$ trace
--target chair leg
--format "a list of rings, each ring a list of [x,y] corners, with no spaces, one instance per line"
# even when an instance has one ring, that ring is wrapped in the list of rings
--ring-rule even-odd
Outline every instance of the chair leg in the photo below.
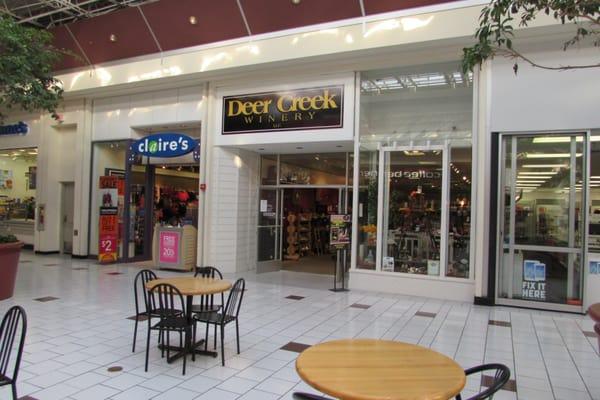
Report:
[[[168,329],[166,333],[167,337],[167,359],[171,358],[170,357],[170,332]]]
[[[16,382],[14,382],[11,384],[12,388],[12,392],[13,400],[18,400],[17,391]]]
[[[209,328],[209,324],[207,321],[206,325],[205,342],[205,351],[207,351],[208,339]]]
[[[145,372],[149,371],[148,370],[149,355],[149,351],[151,336],[151,331],[152,330],[148,329],[147,336],[146,350],[145,361]],[[164,351],[163,349],[163,353],[164,355]]]
[[[192,338],[191,342],[190,347],[191,345],[196,343],[196,323],[194,320],[192,330]],[[195,352],[191,351],[192,357],[192,361],[195,361]]]
[[[138,322],[138,315],[136,315],[135,323],[134,328],[134,334],[133,339],[132,352],[135,353],[135,349],[137,336]]]
[[[224,356],[225,358],[224,351],[224,326],[225,325],[221,324],[221,330],[220,328],[221,338],[221,346],[222,362],[222,366],[225,366],[225,361]],[[215,326],[216,328],[216,325]]]
[[[216,350],[217,344],[217,324],[215,324],[214,329],[214,342],[213,349]]]
[[[186,328],[185,333],[184,343],[183,350],[183,370],[182,375],[185,375],[186,371],[186,366],[187,356],[190,349],[189,342],[191,332],[189,332],[189,328]],[[180,335],[184,332],[180,331]]]
[[[236,334],[237,350],[237,354],[240,354],[240,348],[239,331],[239,326],[237,318],[235,321],[236,329]]]

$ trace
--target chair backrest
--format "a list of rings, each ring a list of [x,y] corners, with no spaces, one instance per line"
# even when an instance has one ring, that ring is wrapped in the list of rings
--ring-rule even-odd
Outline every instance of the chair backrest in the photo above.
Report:
[[[17,377],[22,356],[27,328],[27,319],[25,310],[19,306],[12,306],[4,316],[0,328],[0,376],[9,377],[8,370],[12,363],[13,369],[11,381],[15,381]],[[11,357],[13,351],[16,351],[15,358]]]
[[[222,315],[223,317],[228,316],[237,318],[239,313],[245,289],[245,281],[243,278],[239,278],[234,284],[230,291],[228,299]]]
[[[490,364],[485,364],[465,370],[465,374],[468,375],[488,371],[494,371],[494,380],[491,386],[485,390],[466,400],[477,400],[492,399],[494,394],[500,390],[508,381],[510,378],[510,369],[505,365],[497,363],[492,363]],[[461,399],[461,397],[457,395],[457,399]]]
[[[212,266],[206,266],[202,267],[196,267],[194,277],[198,277],[215,278],[223,279],[223,276],[221,272],[216,268]]]
[[[146,308],[145,311],[156,308],[154,302],[153,296],[151,296],[146,288],[146,284],[151,281],[157,279],[157,275],[152,271],[148,269],[144,269],[139,272],[136,276],[134,282],[134,291],[135,303],[136,315],[140,314],[139,292],[143,293],[142,294],[144,307],[150,306],[150,308]]]
[[[186,316],[186,305],[183,296],[177,287],[166,283],[162,283],[153,287],[150,292],[152,296],[156,296],[157,308],[157,312],[160,318],[173,317],[177,312],[181,312]]]

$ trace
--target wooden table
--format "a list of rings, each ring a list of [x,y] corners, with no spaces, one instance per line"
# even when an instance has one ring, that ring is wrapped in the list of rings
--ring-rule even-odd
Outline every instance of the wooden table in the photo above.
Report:
[[[193,296],[217,294],[228,290],[232,287],[231,283],[225,280],[203,277],[195,277],[187,276],[181,277],[163,278],[150,281],[146,284],[146,288],[150,290],[155,286],[161,284],[169,284],[175,286],[186,298],[186,316],[190,321],[193,316],[192,314]],[[197,349],[200,345],[204,344],[204,339],[192,344],[192,350],[195,354],[208,355],[215,357],[219,354],[213,351],[208,351]],[[175,350],[177,353],[166,360],[170,363],[183,356],[183,349],[175,346],[169,346],[169,350]],[[161,348],[164,347],[161,343]]]
[[[446,356],[424,347],[400,342],[368,339],[351,339],[326,342],[311,347],[301,353],[296,362],[296,370],[302,379],[317,390],[342,400],[447,400],[455,397],[465,387],[466,377],[464,371],[456,362]]]

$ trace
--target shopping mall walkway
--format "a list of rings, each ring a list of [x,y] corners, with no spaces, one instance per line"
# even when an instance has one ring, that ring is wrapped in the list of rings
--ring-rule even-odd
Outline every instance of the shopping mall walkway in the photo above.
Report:
[[[83,400],[109,399],[122,400],[151,399],[254,400],[291,399],[294,391],[314,391],[301,382],[294,369],[297,352],[309,345],[336,338],[362,337],[392,339],[428,346],[455,359],[465,368],[486,362],[502,362],[512,369],[511,382],[495,396],[495,400],[514,399],[600,399],[600,359],[591,321],[585,316],[516,309],[479,307],[471,304],[359,291],[336,293],[326,290],[331,282],[322,276],[287,272],[275,272],[261,275],[247,274],[247,290],[241,310],[241,355],[235,354],[235,329],[226,329],[226,367],[221,367],[219,358],[198,357],[195,362],[189,362],[187,375],[181,376],[181,361],[168,365],[154,346],[149,372],[144,372],[145,323],[140,324],[136,354],[131,353],[133,302],[133,278],[139,269],[129,266],[99,266],[95,262],[52,256],[37,256],[25,251],[21,258],[16,294],[12,300],[0,302],[0,314],[14,304],[23,305],[28,313],[29,328],[19,383],[19,396],[42,400],[74,399]],[[481,377],[469,378],[465,392],[467,396],[480,389]],[[0,399],[9,398],[9,388],[0,388]],[[110,367],[122,367],[119,372],[109,372]],[[177,274],[159,271],[159,277]]]

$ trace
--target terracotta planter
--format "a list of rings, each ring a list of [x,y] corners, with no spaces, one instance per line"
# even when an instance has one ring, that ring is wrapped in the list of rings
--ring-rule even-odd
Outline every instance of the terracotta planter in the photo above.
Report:
[[[16,242],[14,243],[0,243],[0,300],[4,300],[13,296],[17,272],[20,253],[23,243],[21,242]]]

